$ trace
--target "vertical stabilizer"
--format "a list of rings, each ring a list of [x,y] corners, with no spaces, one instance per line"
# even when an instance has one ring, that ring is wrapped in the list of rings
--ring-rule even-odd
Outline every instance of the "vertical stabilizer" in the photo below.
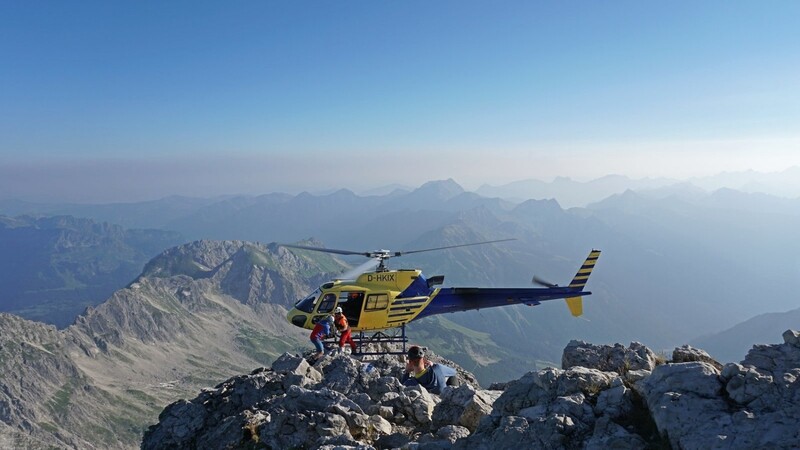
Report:
[[[581,316],[583,311],[582,304],[582,297],[571,297],[565,299],[571,314],[576,317]]]
[[[576,288],[582,291],[586,284],[590,275],[601,252],[600,250],[595,250],[593,249],[569,285],[570,288]]]
[[[593,249],[582,265],[569,285],[569,287],[583,292],[583,290],[601,252],[598,250]],[[577,317],[581,315],[583,311],[582,304],[582,296],[564,298],[566,302],[571,314]]]

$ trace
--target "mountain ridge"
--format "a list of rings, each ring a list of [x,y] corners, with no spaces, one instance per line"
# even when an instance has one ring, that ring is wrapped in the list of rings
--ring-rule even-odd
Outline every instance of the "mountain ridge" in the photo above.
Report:
[[[1,342],[0,351],[0,421],[9,427],[0,437],[31,448],[46,447],[47,442],[74,448],[129,448],[163,405],[181,395],[261,364],[304,341],[305,333],[286,323],[286,306],[315,288],[327,272],[312,259],[295,255],[282,248],[253,243],[200,241],[180,246],[155,258],[149,269],[164,276],[143,275],[96,307],[89,308],[64,330],[5,314],[0,315]],[[173,260],[201,260],[210,266],[209,273],[188,275],[177,271],[168,274],[156,269],[180,267]],[[249,256],[255,250],[276,260],[274,267],[254,266]],[[252,284],[252,289],[236,290],[241,278]],[[327,263],[344,267],[329,257]]]

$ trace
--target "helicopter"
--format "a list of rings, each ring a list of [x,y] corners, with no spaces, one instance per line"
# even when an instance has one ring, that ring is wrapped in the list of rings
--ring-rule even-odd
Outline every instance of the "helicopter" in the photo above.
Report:
[[[386,265],[386,260],[408,254],[511,241],[516,239],[495,240],[407,251],[392,251],[388,250],[362,251],[341,250],[290,244],[279,244],[283,247],[342,255],[360,255],[371,259],[364,267],[377,266],[354,277],[346,277],[326,282],[306,297],[298,301],[287,314],[287,321],[300,328],[313,329],[317,322],[330,316],[336,307],[340,307],[348,320],[357,348],[356,354],[404,354],[408,340],[405,330],[406,324],[432,315],[519,304],[534,306],[546,300],[565,299],[572,316],[582,316],[582,297],[592,294],[584,289],[601,251],[592,249],[568,286],[557,286],[534,275],[532,282],[544,287],[534,288],[439,287],[444,283],[444,275],[425,277],[420,269],[402,269],[390,270]],[[368,351],[369,344],[402,343],[402,351]]]

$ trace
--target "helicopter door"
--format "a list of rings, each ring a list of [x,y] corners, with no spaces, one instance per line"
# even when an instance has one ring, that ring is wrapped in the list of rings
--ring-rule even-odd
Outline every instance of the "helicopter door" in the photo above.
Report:
[[[364,298],[364,292],[359,292],[355,291],[347,292],[345,291],[340,293],[339,300],[339,305],[342,309],[344,314],[347,319],[350,326],[353,327],[358,327]]]
[[[379,293],[370,293],[366,298],[364,309],[362,316],[361,328],[366,329],[381,329],[386,328],[388,318],[387,313],[389,302],[389,296],[388,292]]]

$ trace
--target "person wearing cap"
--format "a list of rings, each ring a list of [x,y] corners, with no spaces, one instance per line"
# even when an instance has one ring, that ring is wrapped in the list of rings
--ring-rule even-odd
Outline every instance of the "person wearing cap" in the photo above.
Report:
[[[443,364],[433,363],[425,358],[425,349],[418,346],[413,346],[408,349],[407,358],[406,369],[401,381],[404,385],[409,386],[420,385],[426,388],[430,392],[437,395],[441,394],[443,388],[448,385],[455,385],[457,372],[452,368]]]
[[[315,355],[315,359],[320,359],[324,354],[324,344],[321,342],[331,334],[331,326],[333,325],[334,319],[332,316],[328,316],[323,319],[318,321],[314,327],[310,335],[310,339],[317,351]]]
[[[337,306],[334,311],[334,323],[337,331],[340,335],[339,340],[339,352],[343,354],[345,342],[349,344],[351,348],[351,353],[355,353],[356,349],[356,345],[352,338],[351,331],[348,320],[343,313],[342,308]]]

